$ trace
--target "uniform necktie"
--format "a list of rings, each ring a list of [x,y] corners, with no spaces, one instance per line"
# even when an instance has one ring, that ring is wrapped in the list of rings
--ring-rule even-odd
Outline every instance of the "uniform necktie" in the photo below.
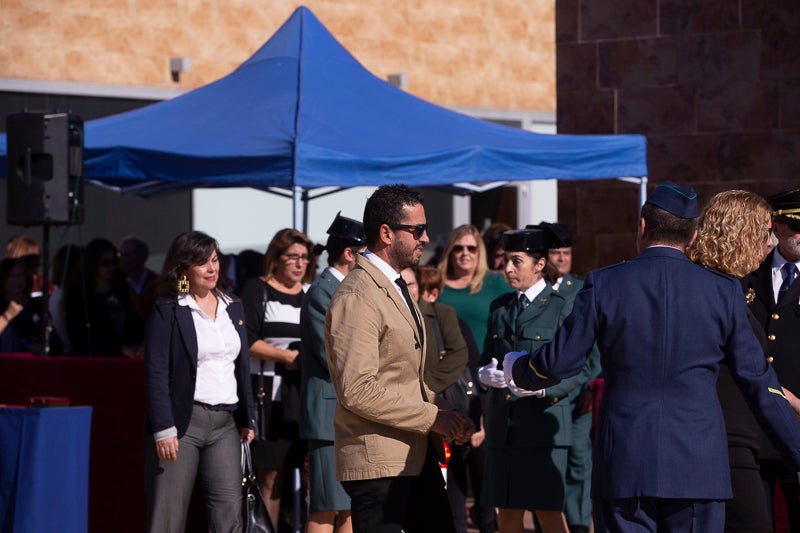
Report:
[[[520,296],[518,303],[518,311],[520,314],[529,306],[531,302],[530,301],[524,293]]]
[[[782,269],[787,273],[779,289],[778,293],[778,297],[777,301],[780,302],[796,278],[797,274],[797,268],[795,264],[790,262],[788,262],[783,265]]]
[[[395,282],[400,288],[403,296],[408,306],[417,326],[419,333],[420,342],[422,343],[423,337],[423,331],[421,323],[419,318],[415,310],[411,296],[406,282],[402,277],[398,277]]]

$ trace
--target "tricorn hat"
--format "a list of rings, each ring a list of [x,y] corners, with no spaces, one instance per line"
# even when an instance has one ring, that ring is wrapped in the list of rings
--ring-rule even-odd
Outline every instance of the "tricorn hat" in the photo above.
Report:
[[[784,217],[796,220],[800,220],[800,189],[796,189],[790,191],[779,193],[768,197],[767,199],[773,209],[772,214],[775,217]]]
[[[653,205],[666,211],[679,218],[688,219],[692,219],[698,217],[697,196],[692,187],[686,186],[682,186],[670,181],[666,181],[657,186],[644,203]]]
[[[342,216],[340,211],[326,232],[330,236],[355,245],[367,245],[366,241],[363,224],[356,220]]]
[[[551,235],[553,239],[552,248],[564,248],[572,246],[573,242],[573,235],[565,224],[557,223],[551,223],[542,221],[537,225],[527,225],[525,229],[544,229],[551,232]]]
[[[503,249],[507,252],[521,251],[519,252],[545,253],[552,248],[564,247],[565,246],[549,228],[543,228],[536,227],[520,230],[504,232]]]

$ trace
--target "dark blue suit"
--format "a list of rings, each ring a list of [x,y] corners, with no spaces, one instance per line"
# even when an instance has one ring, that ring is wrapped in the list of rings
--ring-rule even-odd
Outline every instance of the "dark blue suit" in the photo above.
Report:
[[[155,433],[173,426],[177,428],[178,438],[184,436],[192,415],[197,367],[197,337],[190,309],[177,303],[176,297],[158,299],[152,311],[147,325],[146,342],[148,349],[146,353],[145,376],[148,410],[147,424],[149,433]],[[248,346],[244,321],[244,311],[240,300],[234,299],[228,307],[227,311],[241,339],[241,350],[235,362],[235,372],[237,384],[238,407],[234,414],[234,419],[238,428],[252,428],[253,403],[250,383]]]
[[[605,374],[605,386],[595,439],[592,498],[614,499],[642,497],[699,500],[717,500],[731,498],[725,427],[716,389],[719,364],[723,359],[764,425],[782,445],[781,450],[794,469],[800,471],[800,425],[783,395],[775,374],[764,359],[762,349],[749,324],[745,303],[738,280],[691,263],[680,250],[667,247],[650,247],[632,261],[590,272],[571,312],[552,342],[514,363],[513,375],[517,385],[534,390],[579,373],[596,340]]]

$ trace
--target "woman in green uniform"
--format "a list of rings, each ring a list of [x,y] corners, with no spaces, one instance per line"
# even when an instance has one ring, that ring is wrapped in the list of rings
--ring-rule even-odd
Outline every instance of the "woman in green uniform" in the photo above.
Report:
[[[559,244],[557,235],[548,228],[536,228],[505,233],[504,245],[506,257],[505,275],[513,291],[496,298],[491,305],[479,379],[486,386],[491,388],[490,405],[487,417],[488,468],[485,480],[485,492],[493,505],[499,508],[500,533],[521,533],[523,529],[523,515],[526,509],[534,511],[544,533],[567,532],[567,525],[563,514],[565,476],[568,448],[571,443],[571,415],[568,397],[579,392],[579,388],[588,378],[588,370],[553,387],[542,391],[527,391],[517,388],[513,382],[507,384],[497,366],[507,352],[526,350],[531,352],[551,339],[570,310],[567,301],[553,289],[551,283],[557,275],[555,267],[547,261],[547,251]]]

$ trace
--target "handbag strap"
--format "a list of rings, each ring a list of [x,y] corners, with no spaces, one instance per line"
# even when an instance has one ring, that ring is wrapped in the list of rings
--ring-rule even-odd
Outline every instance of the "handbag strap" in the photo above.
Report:
[[[268,294],[267,283],[262,280],[262,310],[261,321],[259,329],[259,336],[263,341],[264,335],[264,331],[263,331],[266,314],[266,310],[268,299]],[[264,383],[263,377],[264,367],[264,360],[260,358],[259,386],[263,389]]]
[[[250,448],[249,444],[246,440],[241,442],[241,469],[243,478],[242,483],[243,485],[250,481],[254,481],[255,479],[254,470],[252,464]]]

